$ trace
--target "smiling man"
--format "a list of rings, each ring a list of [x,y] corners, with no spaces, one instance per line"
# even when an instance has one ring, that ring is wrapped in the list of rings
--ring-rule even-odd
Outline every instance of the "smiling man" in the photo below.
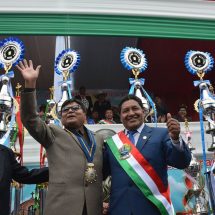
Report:
[[[45,208],[45,215],[102,215],[102,157],[103,139],[99,136],[87,129],[84,125],[86,118],[86,111],[85,107],[80,100],[74,99],[68,100],[63,103],[61,110],[61,121],[64,128],[53,125],[48,125],[43,122],[36,111],[37,104],[36,101],[36,92],[35,88],[37,79],[39,74],[40,66],[35,69],[34,70],[32,61],[28,62],[25,60],[16,67],[20,70],[25,82],[25,89],[21,96],[21,118],[24,125],[32,136],[41,144],[46,148],[49,168],[49,184]]]
[[[107,143],[105,156],[107,161],[106,168],[110,170],[109,174],[112,176],[112,181],[109,214],[112,215],[117,215],[121,214],[126,215],[138,215],[142,214],[151,215],[158,215],[163,214],[174,215],[174,210],[170,198],[167,173],[168,165],[181,169],[185,168],[189,165],[191,158],[191,154],[188,148],[180,136],[180,125],[177,120],[173,119],[170,114],[167,114],[167,128],[152,128],[145,125],[144,120],[145,115],[143,106],[141,101],[137,96],[129,95],[121,101],[119,107],[121,120],[126,130],[120,132],[107,140]]]

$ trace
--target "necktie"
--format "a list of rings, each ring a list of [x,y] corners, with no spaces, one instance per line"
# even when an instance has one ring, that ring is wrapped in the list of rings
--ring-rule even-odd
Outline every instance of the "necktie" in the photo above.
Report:
[[[134,134],[137,133],[137,130],[129,130],[128,133],[129,136],[128,137],[133,144],[135,144]]]

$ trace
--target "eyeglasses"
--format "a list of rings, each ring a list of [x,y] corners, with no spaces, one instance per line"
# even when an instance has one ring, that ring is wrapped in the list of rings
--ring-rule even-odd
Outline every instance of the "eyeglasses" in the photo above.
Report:
[[[75,105],[73,106],[66,106],[62,108],[62,113],[66,113],[70,110],[73,112],[75,112],[79,110],[80,108],[81,110],[81,106],[79,105]]]

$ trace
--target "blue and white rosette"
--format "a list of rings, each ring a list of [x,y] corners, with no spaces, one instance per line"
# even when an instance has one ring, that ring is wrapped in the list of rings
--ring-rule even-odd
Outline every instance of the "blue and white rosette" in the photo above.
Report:
[[[62,75],[63,77],[63,81],[58,83],[61,87],[63,83],[66,83],[67,85],[67,92],[69,96],[69,100],[70,99],[72,98],[70,86],[71,84],[71,82],[69,74],[73,73],[78,67],[80,63],[80,55],[75,51],[71,49],[66,49],[61,52],[56,59],[55,64],[55,71],[58,75]]]
[[[3,68],[7,69],[8,68],[10,69],[11,67],[16,65],[19,61],[23,60],[24,56],[24,45],[22,41],[17,38],[13,37],[9,37],[0,42],[0,67]]]
[[[191,50],[187,52],[185,58],[185,65],[188,71],[193,75],[198,75],[198,73],[199,71],[205,73],[205,74],[213,69],[214,60],[210,53],[206,52],[196,51]]]
[[[134,48],[130,47],[126,47],[121,51],[120,58],[122,65],[128,70],[134,70],[134,69],[139,71],[140,73],[144,71],[147,67],[147,61],[145,57],[145,55],[142,50],[141,50]]]
[[[63,75],[64,72],[68,72],[71,73],[75,71],[78,67],[80,63],[80,55],[75,51],[71,49],[66,49],[61,52],[56,59],[55,64],[55,72],[60,75]]]

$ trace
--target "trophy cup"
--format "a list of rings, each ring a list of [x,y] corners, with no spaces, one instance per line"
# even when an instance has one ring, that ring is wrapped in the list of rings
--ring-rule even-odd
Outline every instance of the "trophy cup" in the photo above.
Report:
[[[192,208],[192,213],[195,214],[199,214],[204,215],[208,214],[208,201],[207,201],[204,189],[205,184],[204,183],[204,179],[201,173],[201,165],[199,161],[196,158],[192,152],[191,155],[192,156],[191,161],[189,167],[186,168],[185,171],[187,173],[188,177],[192,177],[193,181],[193,185],[191,190],[190,188],[188,191],[187,197],[190,201],[193,197],[194,199],[194,205],[190,208]],[[189,124],[187,120],[185,120],[185,130],[186,142],[191,152],[196,149],[191,145],[191,133],[189,129]]]
[[[138,79],[138,75],[144,71],[147,67],[147,61],[145,57],[145,54],[140,50],[135,48],[127,47],[121,51],[120,57],[122,65],[128,70],[132,70],[132,72],[135,78],[129,78],[129,82],[131,85],[129,93],[139,97],[142,102],[146,114],[145,118],[147,122],[148,115],[149,116],[151,116],[154,112],[154,118],[155,124],[157,121],[157,117],[155,105],[151,98],[143,87],[145,81],[146,80],[142,78]]]
[[[203,80],[204,75],[213,68],[214,61],[210,54],[211,53],[196,51],[189,51],[186,55],[185,60],[185,64],[189,72],[194,75],[196,75],[201,79],[198,81],[194,81],[194,86],[199,86],[200,92],[200,99],[194,104],[195,108],[195,110],[199,112],[202,130],[204,130],[203,121],[203,116],[208,122],[208,128],[206,132],[212,135],[212,144],[208,149],[208,151],[214,151],[215,149],[215,124],[214,120],[215,108],[215,97],[213,93],[209,90],[210,82],[209,80]]]
[[[193,197],[194,201],[194,205],[192,206],[192,210],[193,214],[199,214],[204,215],[208,214],[209,209],[208,206],[208,201],[206,197],[204,187],[205,187],[204,178],[201,173],[201,165],[199,161],[198,162],[196,158],[192,153],[192,157],[191,162],[188,168],[185,169],[185,172],[194,179],[193,186],[188,192],[188,197],[187,197],[190,201]]]
[[[10,79],[14,77],[14,75],[13,71],[9,71],[12,67],[12,66],[16,65],[19,61],[23,59],[24,50],[24,46],[22,42],[19,39],[15,38],[8,38],[4,40],[3,40],[0,45],[1,46],[0,51],[0,67],[5,69],[5,74],[1,75],[1,80],[2,86],[0,92],[0,110],[1,116],[0,127],[0,131],[1,139],[10,128],[8,120],[14,114],[13,111],[13,101],[12,88],[10,83]]]
[[[55,72],[58,74],[63,76],[63,82],[59,84],[61,84],[61,89],[62,95],[60,100],[57,104],[57,112],[60,118],[61,113],[60,115],[62,105],[65,101],[72,98],[71,93],[70,85],[71,85],[70,73],[74,72],[76,70],[80,63],[80,56],[76,51],[69,49],[65,49],[67,50],[63,50],[58,56],[55,63]]]
[[[208,129],[206,131],[207,134],[211,134],[212,138],[212,142],[210,148],[209,146],[208,151],[215,151],[215,99],[214,94],[213,87],[211,84],[209,87],[209,92],[208,90],[210,97],[209,95],[210,99],[210,107],[208,111],[209,119],[211,120],[208,120]]]
[[[69,87],[69,84],[65,82],[63,84],[62,82],[61,88],[62,96],[60,100],[57,104],[57,113],[60,113],[61,109],[63,103],[70,98],[68,91]]]
[[[55,120],[57,120],[56,111],[56,104],[53,98],[54,96],[53,97],[54,93],[54,88],[53,86],[49,88],[50,92],[50,99],[46,101],[48,102],[47,103],[45,115],[45,120],[47,124],[55,124]]]
[[[2,79],[2,87],[0,93],[0,110],[1,114],[0,131],[1,133],[5,133],[7,130],[7,121],[6,123],[7,115],[10,114],[11,114],[12,110],[13,100],[9,93],[8,85],[9,81],[9,78],[7,76],[3,76]]]
[[[188,51],[185,57],[185,65],[190,73],[193,75],[197,75],[200,79],[199,81],[194,81],[194,86],[199,86],[200,92],[200,99],[195,102],[194,106],[196,111],[199,112],[200,123],[201,131],[202,143],[203,159],[203,163],[204,171],[206,174],[205,180],[208,188],[210,199],[210,201],[213,211],[215,207],[214,200],[214,196],[210,190],[211,186],[211,182],[207,174],[208,172],[206,161],[206,154],[205,145],[204,130],[203,117],[208,121],[209,129],[206,131],[212,135],[212,146],[207,150],[212,151],[215,149],[214,142],[214,131],[215,123],[214,125],[215,102],[215,98],[213,94],[209,90],[208,86],[210,86],[210,80],[203,80],[204,75],[208,72],[213,68],[214,61],[210,54],[211,53],[196,51]],[[205,206],[209,205],[204,203],[200,199],[205,196],[205,193],[201,191],[198,187],[194,187],[194,194],[196,198],[196,212],[202,211],[203,214],[208,214],[209,208]]]

